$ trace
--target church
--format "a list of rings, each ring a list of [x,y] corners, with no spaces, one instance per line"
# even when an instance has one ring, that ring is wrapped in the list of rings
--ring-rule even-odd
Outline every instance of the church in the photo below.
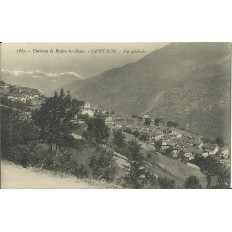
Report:
[[[90,103],[89,102],[85,102],[83,107],[80,111],[80,112],[82,115],[86,115],[86,113],[89,117],[93,117],[94,115],[94,111],[95,110],[91,109]]]

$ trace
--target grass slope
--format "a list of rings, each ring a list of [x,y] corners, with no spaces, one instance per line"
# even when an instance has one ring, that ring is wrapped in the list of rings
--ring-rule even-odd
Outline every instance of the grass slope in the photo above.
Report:
[[[151,156],[150,161],[153,165],[154,166],[153,171],[158,175],[161,177],[166,177],[170,179],[174,179],[176,184],[176,187],[180,186],[181,187],[183,186],[185,179],[192,175],[197,177],[199,180],[203,188],[207,187],[206,186],[206,181],[205,177],[200,171],[185,164],[180,162],[179,160],[176,160],[165,156],[159,153],[154,152],[150,152]]]

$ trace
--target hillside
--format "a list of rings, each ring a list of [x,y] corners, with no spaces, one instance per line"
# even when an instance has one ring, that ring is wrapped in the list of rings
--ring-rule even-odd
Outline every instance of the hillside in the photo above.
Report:
[[[90,101],[92,105],[101,109],[114,110],[117,112],[130,115],[134,113],[138,114],[145,113],[149,114],[153,117],[163,117],[169,120],[176,120],[184,128],[188,123],[190,131],[201,134],[207,137],[223,136],[226,141],[229,141],[229,128],[230,122],[229,118],[230,106],[230,43],[172,43],[167,46],[153,52],[138,61],[119,68],[112,69],[90,79],[83,81],[80,86],[80,81],[74,82],[64,88],[71,89],[72,95]]]
[[[1,72],[1,79],[6,82],[10,84],[23,86],[24,87],[28,87],[37,89],[41,92],[47,95],[51,95],[56,90],[60,88],[64,85],[71,83],[77,80],[81,80],[85,79],[85,78],[79,75],[74,72],[54,73],[49,73],[43,72],[39,70],[35,71],[11,71],[2,69]]]
[[[187,178],[192,175],[197,177],[199,180],[203,188],[206,188],[206,178],[200,171],[185,164],[180,162],[179,160],[176,160],[165,156],[159,153],[155,152],[150,152],[151,156],[151,161],[150,159],[151,165],[152,163],[154,167],[153,171],[158,175],[161,177],[168,177],[166,178],[175,180],[176,186],[182,187],[186,179]]]
[[[6,83],[3,81],[1,81],[0,90],[1,95],[13,96],[24,97],[26,95],[30,95],[32,96],[37,95],[41,95],[41,93],[36,89],[27,87],[23,87],[18,85],[13,85]]]

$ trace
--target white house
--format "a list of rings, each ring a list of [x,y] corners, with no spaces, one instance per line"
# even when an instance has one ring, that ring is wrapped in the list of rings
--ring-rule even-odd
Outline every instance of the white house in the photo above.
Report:
[[[161,134],[157,135],[153,138],[156,140],[159,140],[163,138],[163,135]]]
[[[143,119],[147,119],[150,118],[148,114],[147,116],[146,114],[142,116]]]
[[[86,113],[89,117],[93,117],[94,115],[94,110],[90,108],[90,103],[89,102],[85,102],[83,109],[80,110],[80,111],[82,115],[86,115]]]
[[[210,155],[209,154],[208,152],[207,152],[205,152],[201,155],[205,158]]]
[[[163,140],[161,147],[162,150],[165,150],[169,148],[170,147],[165,140],[164,142]]]
[[[81,112],[82,115],[86,115],[86,113],[89,117],[93,117],[94,115],[94,111],[91,109],[83,109]]]
[[[29,96],[30,101],[31,100],[34,100],[35,97],[33,96]]]
[[[215,155],[218,151],[219,153],[220,147],[219,149],[218,145],[212,144],[205,144],[203,147],[205,152],[208,152],[210,156],[211,155]]]
[[[34,95],[34,99],[38,99],[37,100],[39,99],[39,95]]]
[[[197,147],[201,149],[202,149],[202,148],[204,145],[204,143],[202,143]]]
[[[227,147],[223,148],[221,150],[221,156],[225,158],[226,159],[230,158],[229,157],[229,148]]]
[[[22,102],[26,103],[27,102],[27,98],[25,97],[23,97],[19,100]]]

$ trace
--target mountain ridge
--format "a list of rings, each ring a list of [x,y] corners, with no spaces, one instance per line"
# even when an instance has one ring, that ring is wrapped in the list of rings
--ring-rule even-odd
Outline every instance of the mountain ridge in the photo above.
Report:
[[[13,70],[1,69],[1,76],[3,81],[5,81],[10,84],[23,86],[26,87],[35,88],[39,90],[41,92],[47,95],[51,95],[56,90],[62,87],[63,85],[71,83],[74,81],[79,80],[85,80],[85,77],[82,76],[74,72],[64,72],[58,73],[44,72],[39,70],[31,71],[23,71]]]
[[[230,43],[171,43],[166,46],[151,53],[136,62],[125,65],[119,68],[115,68],[104,72],[83,82],[80,87],[80,81],[72,83],[71,95],[90,101],[93,106],[97,105],[101,108],[107,110],[114,110],[117,112],[130,115],[135,113],[138,114],[148,113],[153,117],[164,117],[171,120],[177,120],[184,127],[188,124],[192,131],[209,136],[219,136],[228,137],[228,126],[230,122],[228,115],[230,106]],[[160,94],[159,100],[155,101]],[[204,119],[199,118],[200,114]],[[75,91],[75,85],[77,86]]]

